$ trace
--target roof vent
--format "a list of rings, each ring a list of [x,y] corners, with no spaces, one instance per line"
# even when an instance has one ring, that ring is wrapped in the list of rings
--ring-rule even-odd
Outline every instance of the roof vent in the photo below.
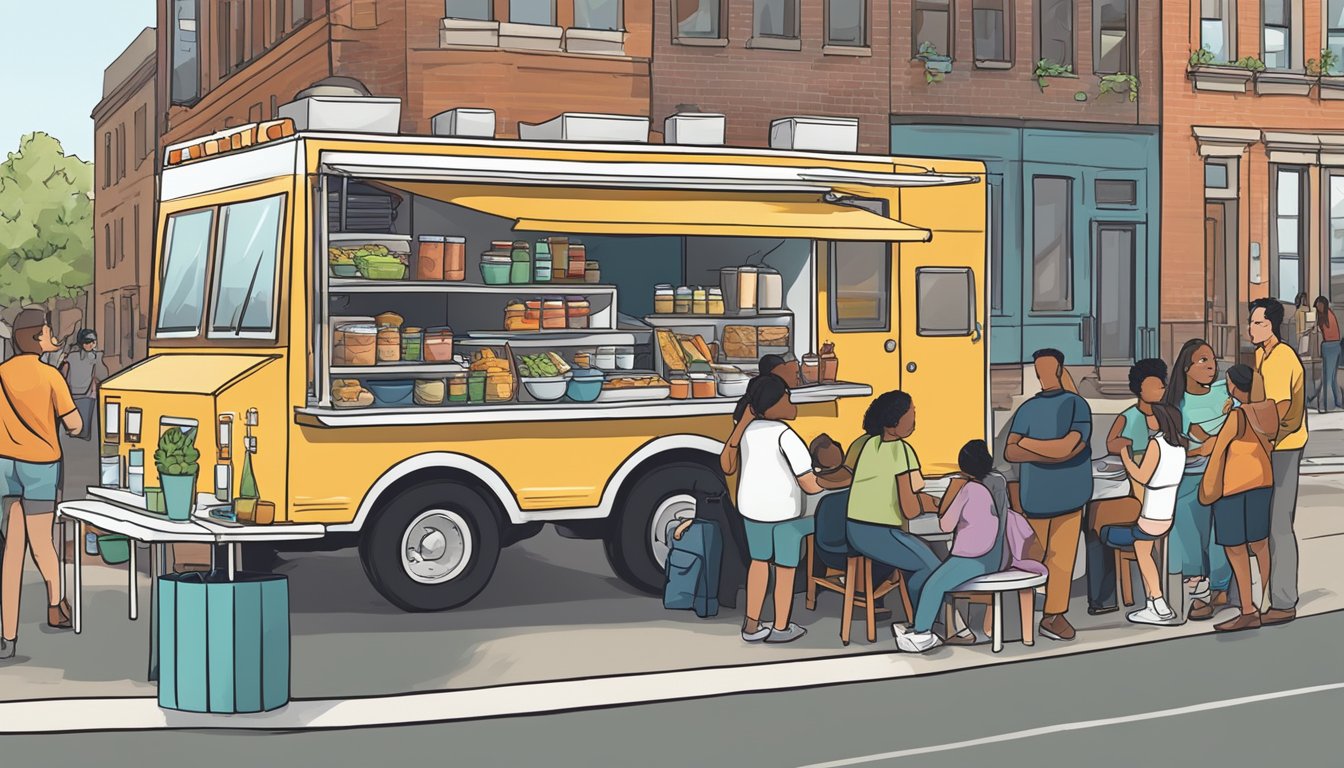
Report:
[[[771,121],[769,143],[772,149],[803,151],[838,152],[858,152],[858,118],[806,116],[792,116]]]
[[[292,119],[297,131],[329,131],[396,134],[400,125],[401,102],[399,98],[373,97],[357,79],[342,77],[332,77],[320,81],[297,94],[294,101],[279,107],[277,117]]]
[[[435,115],[432,119],[432,131],[435,136],[466,138],[495,138],[496,116],[494,110],[478,108],[455,108]]]
[[[565,113],[549,121],[538,124],[519,123],[519,136],[521,140],[536,141],[566,141],[612,143],[648,143],[650,120],[646,117],[582,113]]]
[[[722,146],[725,142],[726,118],[724,114],[692,112],[679,112],[667,118],[664,125],[664,141],[668,144],[704,146]]]

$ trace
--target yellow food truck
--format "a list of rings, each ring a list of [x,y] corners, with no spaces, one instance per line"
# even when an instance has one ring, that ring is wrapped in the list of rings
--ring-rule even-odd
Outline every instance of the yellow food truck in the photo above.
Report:
[[[233,504],[240,525],[321,524],[326,548],[357,547],[369,579],[383,596],[406,611],[441,610],[463,605],[487,586],[502,547],[534,535],[550,522],[569,538],[601,538],[613,571],[641,590],[661,590],[667,522],[694,512],[697,491],[723,486],[717,460],[738,400],[761,355],[774,353],[800,361],[808,382],[791,394],[801,413],[794,426],[806,440],[824,432],[844,444],[860,436],[862,416],[875,393],[900,388],[914,396],[921,425],[913,440],[928,476],[950,473],[962,442],[987,435],[986,190],[983,165],[966,161],[707,147],[488,140],[299,131],[284,120],[239,128],[168,148],[163,170],[148,358],[104,383],[101,403],[108,454],[143,450],[146,486],[159,486],[151,456],[163,429],[198,424],[199,492]]]

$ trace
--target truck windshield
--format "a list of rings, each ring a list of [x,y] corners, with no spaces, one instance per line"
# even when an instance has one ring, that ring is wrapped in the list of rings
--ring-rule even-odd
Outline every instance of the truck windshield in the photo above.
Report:
[[[162,283],[157,330],[159,337],[193,337],[199,335],[202,319],[207,260],[214,214],[212,209],[172,215],[168,220],[164,261],[161,277]]]
[[[270,336],[274,330],[276,256],[279,244],[281,215],[284,195],[222,206],[210,337],[245,336]]]

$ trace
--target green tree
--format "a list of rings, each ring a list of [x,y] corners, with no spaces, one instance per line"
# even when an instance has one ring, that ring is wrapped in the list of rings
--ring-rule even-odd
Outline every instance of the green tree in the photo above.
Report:
[[[93,165],[65,153],[59,141],[47,133],[37,132],[23,136],[17,152],[12,152],[0,166],[0,307],[34,304],[54,306],[57,298],[74,298],[87,291],[93,280]]]

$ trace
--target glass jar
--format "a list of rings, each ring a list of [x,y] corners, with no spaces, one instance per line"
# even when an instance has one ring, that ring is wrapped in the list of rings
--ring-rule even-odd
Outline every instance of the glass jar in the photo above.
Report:
[[[692,292],[692,314],[701,315],[706,315],[709,313],[708,308],[708,293],[704,287],[695,287]]]
[[[675,311],[675,290],[673,286],[669,284],[662,284],[655,286],[654,309],[654,314],[673,314]]]
[[[423,329],[418,327],[404,327],[401,332],[401,360],[408,362],[421,362],[423,355]]]
[[[381,364],[386,363],[395,363],[401,361],[401,334],[399,329],[394,327],[385,327],[378,330],[376,340],[377,363]]]
[[[722,289],[717,287],[708,288],[707,299],[707,306],[709,315],[723,316],[726,309]]]
[[[584,280],[587,268],[586,251],[586,246],[580,243],[570,243],[568,246],[568,260],[567,264],[566,277],[571,280]]]
[[[588,329],[590,325],[590,316],[591,308],[589,299],[585,297],[571,296],[566,299],[567,323],[569,329]]]
[[[441,236],[426,235],[418,238],[416,257],[416,279],[423,281],[443,281],[445,273],[445,238]]]
[[[442,363],[453,363],[453,353],[454,337],[453,330],[448,326],[425,329],[423,337],[422,350],[422,357],[425,362]]]
[[[450,236],[444,238],[443,281],[465,281],[466,270],[465,257],[466,241],[464,237]]]
[[[585,267],[584,282],[591,284],[597,284],[601,283],[601,275],[599,262],[595,261],[587,261]]]
[[[674,313],[680,315],[688,315],[692,313],[693,299],[693,293],[692,289],[686,286],[676,288],[674,302]]]
[[[485,371],[474,371],[469,373],[468,378],[468,403],[481,403],[485,402],[486,383],[487,375]]]
[[[144,449],[131,449],[128,454],[127,477],[127,487],[130,492],[137,495],[144,495]]]
[[[468,374],[459,372],[450,374],[446,378],[447,393],[446,402],[449,404],[464,404],[468,402]]]
[[[100,460],[100,486],[106,488],[119,488],[121,483],[121,461],[116,445],[107,444],[102,446]]]
[[[801,362],[801,374],[805,384],[817,384],[820,380],[820,361],[818,355],[811,353],[803,355]]]
[[[549,283],[552,278],[552,255],[548,241],[538,241],[535,246],[535,250],[533,258],[534,280],[538,283]]]
[[[541,328],[548,330],[561,330],[567,328],[567,318],[566,303],[564,299],[548,298],[543,301],[541,315]]]

